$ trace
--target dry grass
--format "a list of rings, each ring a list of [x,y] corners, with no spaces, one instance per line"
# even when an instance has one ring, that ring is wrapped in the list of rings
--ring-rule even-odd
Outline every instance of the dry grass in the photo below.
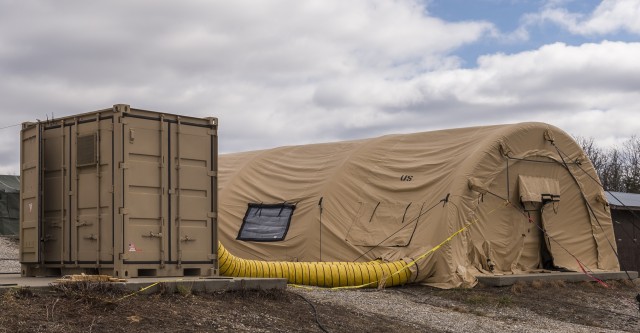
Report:
[[[510,306],[513,304],[513,300],[511,296],[509,295],[505,295],[500,297],[499,297],[497,301],[499,306],[504,306],[502,307]]]
[[[541,280],[535,280],[531,282],[531,287],[535,289],[540,289],[544,287],[544,282]]]
[[[518,281],[512,285],[511,288],[511,292],[514,294],[518,295],[522,293],[525,289],[526,287],[526,283],[521,281]]]
[[[578,283],[580,284],[580,285],[585,288],[591,289],[595,288],[594,283],[593,283],[589,281],[583,281]]]
[[[620,281],[625,287],[633,288],[636,287],[636,283],[633,280],[629,279],[625,279]]]
[[[472,305],[485,305],[489,303],[490,303],[491,299],[489,297],[482,295],[471,295],[471,296],[465,299],[465,302]]]
[[[550,282],[549,280],[549,285],[552,287],[557,289],[562,288],[566,288],[567,286],[567,285],[566,281],[562,280],[551,280]]]

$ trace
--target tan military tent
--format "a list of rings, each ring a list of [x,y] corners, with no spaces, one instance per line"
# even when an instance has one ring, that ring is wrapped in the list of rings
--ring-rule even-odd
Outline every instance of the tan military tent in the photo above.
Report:
[[[562,130],[543,123],[522,123],[386,136],[365,140],[284,147],[268,150],[222,155],[219,162],[219,240],[236,256],[252,259],[296,261],[323,261],[416,260],[415,281],[441,287],[469,286],[475,284],[475,276],[485,274],[518,274],[546,270],[597,271],[619,271],[611,220],[607,204],[592,165],[576,142]]]

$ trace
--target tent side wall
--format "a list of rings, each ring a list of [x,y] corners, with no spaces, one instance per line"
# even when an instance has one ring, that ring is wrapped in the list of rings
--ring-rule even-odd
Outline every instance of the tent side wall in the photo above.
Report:
[[[496,126],[388,136],[366,140],[280,148],[259,152],[251,152],[221,157],[220,214],[221,218],[220,231],[221,238],[230,251],[249,258],[267,258],[271,260],[303,260],[360,261],[377,259],[394,260],[418,255],[430,249],[448,236],[446,228],[439,227],[450,209],[439,204],[449,193],[455,171],[467,157],[473,154],[482,138],[496,130]],[[287,201],[297,204],[286,239],[281,242],[258,243],[235,240],[248,203],[281,203]],[[242,170],[230,170],[231,166],[240,166]]]
[[[490,274],[488,258],[497,272],[523,272],[518,266],[521,257],[529,269],[537,259],[534,252],[539,252],[542,233],[535,233],[519,206],[518,175],[558,180],[561,198],[558,222],[554,229],[559,239],[591,269],[617,270],[618,263],[608,242],[613,236],[610,217],[595,201],[602,191],[592,179],[595,173],[591,164],[583,159],[580,166],[574,161],[584,156],[578,145],[565,133],[555,127],[540,123],[525,123],[387,136],[368,140],[278,148],[264,151],[235,154],[220,158],[220,239],[233,254],[250,259],[303,261],[323,261],[412,260],[419,257],[417,281],[444,288],[474,285],[474,274]],[[286,203],[296,205],[286,239],[274,242],[236,241],[248,203]],[[555,135],[555,143],[569,161],[568,173],[555,147],[545,137],[545,133]],[[556,250],[556,260],[567,268],[576,269],[563,254]],[[469,188],[470,179],[475,181],[475,191]],[[477,189],[491,191],[482,195]],[[590,204],[585,206],[582,193]],[[520,161],[526,158],[540,161]]]

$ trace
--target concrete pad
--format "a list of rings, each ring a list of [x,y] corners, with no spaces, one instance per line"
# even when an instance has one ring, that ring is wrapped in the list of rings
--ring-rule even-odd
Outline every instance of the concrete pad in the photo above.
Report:
[[[567,282],[594,281],[592,278],[581,272],[541,272],[543,273],[503,275],[483,276],[476,276],[479,282],[485,285],[498,287],[503,286],[509,286],[519,282],[545,281],[558,280],[562,280]],[[591,276],[604,281],[607,280],[621,280],[634,279],[638,278],[638,272],[634,271],[606,272],[590,273]]]
[[[287,279],[275,278],[240,278],[218,277],[147,277],[145,278],[131,278],[124,282],[102,282],[115,285],[130,291],[140,291],[140,293],[169,292],[191,291],[206,292],[220,290],[255,290],[286,289],[287,283]],[[61,277],[22,277],[18,274],[4,274],[0,276],[0,290],[15,287],[28,287],[31,289],[38,289],[47,290]]]

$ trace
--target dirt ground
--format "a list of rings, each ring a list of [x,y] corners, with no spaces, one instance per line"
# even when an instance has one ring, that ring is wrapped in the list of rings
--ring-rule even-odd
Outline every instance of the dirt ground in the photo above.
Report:
[[[196,295],[189,290],[179,289],[177,293],[161,293],[150,295],[129,294],[104,284],[83,284],[53,288],[49,291],[33,291],[27,288],[0,290],[0,332],[214,332],[218,331],[255,332],[496,332],[510,331],[519,332],[573,331],[596,332],[617,331],[640,332],[640,318],[636,298],[639,280],[623,282],[609,281],[610,289],[594,283],[535,282],[499,288],[479,286],[475,288],[443,290],[416,285],[380,290],[355,290],[333,291],[322,289],[304,289],[291,287],[278,291],[223,291]]]

